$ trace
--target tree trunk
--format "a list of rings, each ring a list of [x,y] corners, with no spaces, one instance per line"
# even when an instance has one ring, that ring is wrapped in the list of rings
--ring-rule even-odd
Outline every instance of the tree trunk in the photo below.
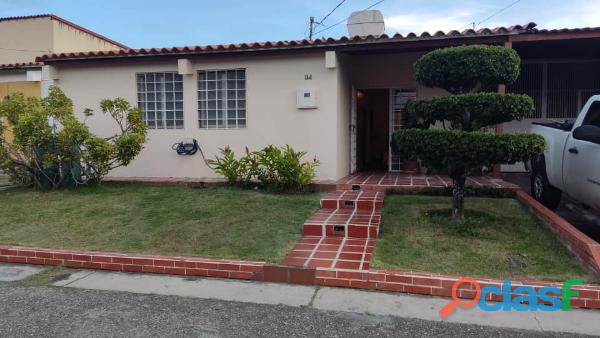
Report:
[[[466,175],[463,169],[462,172],[458,172],[453,175],[453,203],[452,218],[455,220],[464,220],[464,190],[466,179]]]

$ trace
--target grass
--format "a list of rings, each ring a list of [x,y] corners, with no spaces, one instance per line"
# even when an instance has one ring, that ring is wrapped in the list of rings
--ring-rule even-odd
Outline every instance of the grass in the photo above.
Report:
[[[514,199],[466,198],[466,219],[460,223],[450,220],[450,197],[404,195],[387,195],[382,212],[382,232],[375,248],[372,265],[382,268],[395,268],[483,277],[525,279],[530,278],[562,281],[568,278],[579,278],[589,282],[596,280],[539,221]]]
[[[0,186],[6,185],[10,185],[10,181],[8,176],[6,176],[1,173],[0,174]]]
[[[240,190],[224,187],[197,189],[180,186],[163,186],[159,187],[114,183],[101,186],[58,191],[42,191],[31,189],[16,189],[0,192],[0,243],[4,244],[73,249],[154,253],[275,261],[281,260],[301,236],[302,224],[319,206],[320,194],[291,195],[271,194],[258,191]]]
[[[45,287],[50,286],[54,283],[61,280],[67,279],[73,270],[65,268],[61,266],[54,266],[45,269],[36,274],[30,276],[21,281],[22,285],[28,286]]]

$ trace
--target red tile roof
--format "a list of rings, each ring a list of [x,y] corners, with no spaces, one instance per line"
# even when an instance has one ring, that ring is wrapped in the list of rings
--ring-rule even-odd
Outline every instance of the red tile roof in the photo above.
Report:
[[[257,51],[291,49],[303,49],[378,43],[443,39],[494,36],[501,36],[532,31],[537,24],[530,23],[525,25],[517,25],[508,27],[486,28],[476,30],[468,29],[461,32],[454,30],[447,33],[440,31],[432,34],[425,32],[419,35],[411,32],[405,36],[398,33],[392,36],[384,34],[379,36],[368,36],[342,37],[338,39],[326,38],[311,40],[274,41],[233,44],[227,44],[162,48],[149,48],[108,51],[98,51],[46,54],[36,59],[38,61],[46,61],[72,59],[122,58],[127,57],[186,54],[203,54],[232,51]]]
[[[233,44],[228,44],[158,48],[129,49],[109,51],[97,51],[66,53],[56,53],[46,54],[36,59],[38,61],[51,61],[89,59],[100,59],[174,55],[192,55],[231,52],[248,52],[286,50],[304,50],[312,48],[324,48],[385,43],[440,40],[459,38],[479,38],[523,35],[546,35],[551,34],[600,32],[600,27],[594,28],[587,28],[542,30],[536,29],[536,24],[531,22],[525,25],[516,25],[508,27],[484,28],[476,30],[468,29],[461,32],[454,30],[447,32],[439,31],[434,33],[424,32],[420,34],[410,33],[404,36],[398,33],[392,36],[384,34],[379,36],[368,36],[342,37],[337,39],[331,38],[325,38],[310,40],[274,41]]]
[[[82,31],[95,37],[99,39],[115,45],[120,48],[125,49],[129,49],[129,47],[114,40],[85,28],[65,19],[52,14],[39,14],[37,15],[21,16],[17,16],[0,18],[0,22],[5,21],[19,20],[23,20],[41,18],[51,18],[51,19],[62,23],[78,30]]]
[[[11,69],[16,69],[33,68],[37,68],[43,66],[43,62],[28,62],[26,63],[20,63],[4,64],[0,64],[0,70]]]

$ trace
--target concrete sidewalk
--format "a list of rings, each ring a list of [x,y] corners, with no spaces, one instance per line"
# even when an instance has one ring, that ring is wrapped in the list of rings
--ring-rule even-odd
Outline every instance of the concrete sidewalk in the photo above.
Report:
[[[79,270],[73,273],[67,279],[56,282],[55,286],[71,288],[118,291],[146,294],[169,295],[260,304],[279,304],[297,307],[310,307],[321,310],[336,311],[382,316],[390,316],[421,319],[425,320],[537,331],[563,332],[596,335],[600,333],[600,311],[590,310],[575,310],[568,312],[485,312],[475,308],[459,309],[447,320],[442,320],[438,313],[439,309],[447,303],[448,298],[422,297],[403,294],[375,292],[351,289],[305,286],[213,279],[192,278],[111,272]]]

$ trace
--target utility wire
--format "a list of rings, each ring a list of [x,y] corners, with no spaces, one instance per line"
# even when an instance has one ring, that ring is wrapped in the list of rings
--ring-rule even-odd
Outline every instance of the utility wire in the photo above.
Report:
[[[343,0],[335,6],[332,10],[319,21],[318,22],[314,22],[318,25],[322,25],[323,22],[336,10],[347,0]]]
[[[472,26],[473,29],[492,18],[505,11],[512,7],[518,3],[523,0],[517,0],[502,8],[492,14],[484,19],[476,23],[472,22],[460,29],[461,31],[467,28]]]
[[[319,34],[332,28],[342,23],[347,21],[349,17],[346,18],[335,23],[320,30],[313,34],[315,35]],[[365,10],[371,9],[372,8],[380,4],[386,0],[381,0],[377,2],[364,9]]]

